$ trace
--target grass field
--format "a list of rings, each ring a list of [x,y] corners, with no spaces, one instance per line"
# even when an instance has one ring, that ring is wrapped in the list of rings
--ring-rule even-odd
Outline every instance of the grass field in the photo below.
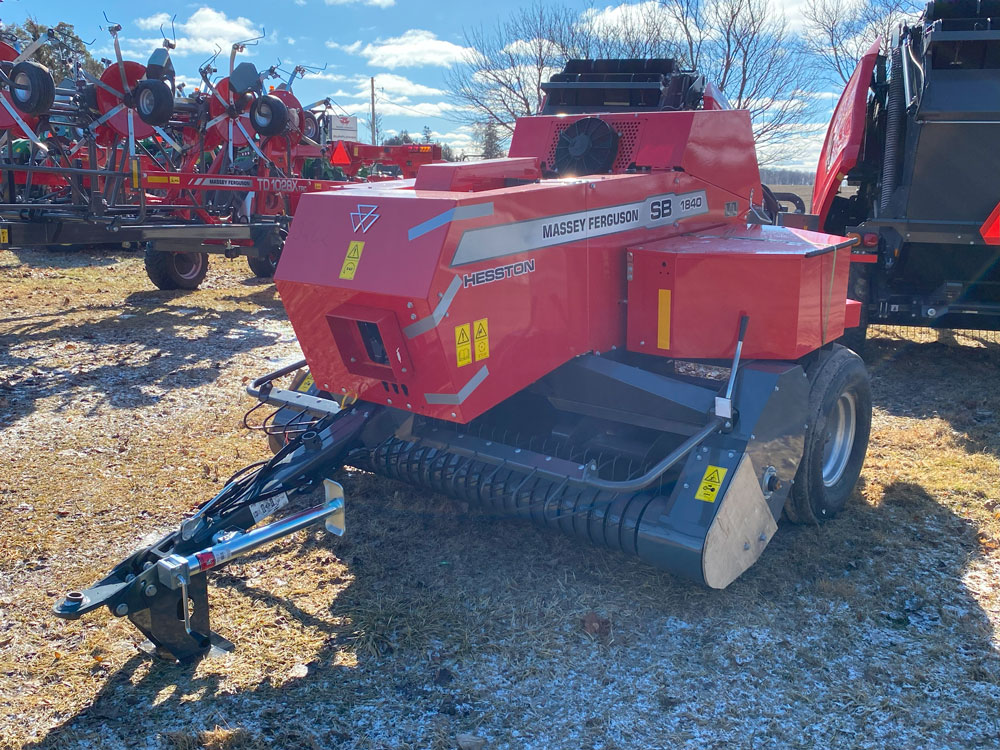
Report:
[[[135,255],[0,252],[0,683],[0,748],[150,748],[256,750],[263,748],[455,748],[463,734],[483,738],[487,748],[968,748],[1000,745],[1000,389],[996,388],[1000,348],[986,337],[881,331],[868,348],[876,402],[871,446],[859,489],[842,516],[820,528],[783,526],[757,566],[724,592],[709,591],[620,557],[355,471],[340,472],[347,494],[347,535],[341,539],[304,531],[277,545],[276,555],[254,554],[211,578],[214,626],[238,645],[234,653],[187,668],[153,661],[137,650],[138,632],[104,611],[77,623],[54,619],[49,610],[65,590],[89,585],[145,537],[172,528],[190,507],[215,493],[234,470],[267,454],[264,440],[242,428],[247,380],[297,356],[297,346],[272,284],[250,279],[244,261],[215,261],[204,289],[188,294],[153,291]]]

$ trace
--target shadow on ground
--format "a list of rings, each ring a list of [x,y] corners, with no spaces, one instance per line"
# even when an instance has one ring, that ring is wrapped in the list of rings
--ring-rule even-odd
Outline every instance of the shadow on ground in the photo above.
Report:
[[[119,408],[133,408],[157,402],[164,391],[198,386],[215,380],[226,364],[237,354],[270,346],[282,335],[266,321],[283,316],[272,285],[268,284],[250,295],[230,296],[225,300],[276,310],[262,315],[245,310],[221,311],[185,299],[187,292],[139,291],[128,296],[123,305],[77,307],[30,314],[0,316],[0,396],[5,402],[0,428],[33,411],[36,402],[55,395],[62,399],[56,411],[66,408],[84,392],[101,394],[101,402]]]
[[[991,332],[961,332],[959,340],[978,341],[982,346],[964,345],[956,342],[949,332],[943,330],[939,341],[918,341],[886,336],[871,338],[866,344],[865,359],[872,374],[875,405],[893,415],[918,419],[938,417],[947,421],[957,433],[956,437],[970,453],[986,451],[1000,458],[1000,390],[997,386],[1000,369],[1000,344],[996,341],[998,334]]]
[[[64,748],[100,739],[106,747],[214,747],[202,733],[221,725],[237,731],[226,748],[291,747],[453,747],[453,736],[472,727],[498,747],[527,747],[525,731],[551,710],[554,732],[558,713],[539,694],[579,708],[574,738],[538,737],[533,747],[622,747],[746,736],[745,726],[772,715],[770,739],[782,746],[795,738],[782,734],[796,708],[806,705],[832,747],[858,747],[860,739],[888,732],[888,747],[918,738],[938,746],[995,746],[1000,737],[981,730],[960,736],[961,711],[996,712],[1000,660],[992,645],[990,622],[962,581],[978,550],[971,527],[914,484],[891,484],[878,508],[854,501],[842,517],[819,527],[783,526],[758,566],[725,591],[708,591],[630,560],[525,525],[466,515],[451,502],[422,498],[406,487],[357,473],[348,476],[348,536],[339,541],[313,534],[300,553],[337,555],[354,579],[320,616],[224,572],[214,584],[268,605],[320,635],[323,645],[309,655],[304,676],[277,680],[275,675],[235,692],[217,675],[195,678],[193,668],[156,663],[147,673],[139,654],[106,679],[90,707],[53,728],[33,749]],[[581,616],[595,609],[613,625],[606,638],[587,636],[580,626]],[[261,644],[237,626],[224,631],[247,660]],[[612,718],[629,729],[632,744],[615,742]],[[746,688],[745,710],[725,709],[725,701]],[[398,740],[366,743],[369,732],[385,734],[396,725]],[[354,647],[358,664],[346,667],[338,655]]]

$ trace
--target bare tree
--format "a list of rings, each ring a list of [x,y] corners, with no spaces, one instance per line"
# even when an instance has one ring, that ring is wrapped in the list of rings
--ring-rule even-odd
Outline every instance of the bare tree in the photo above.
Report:
[[[492,121],[508,136],[517,117],[536,114],[545,98],[540,86],[571,57],[616,58],[674,57],[686,66],[696,68],[718,84],[734,106],[751,110],[758,144],[765,146],[768,159],[781,156],[780,144],[796,134],[796,128],[809,118],[812,84],[802,45],[788,30],[786,20],[779,6],[762,0],[649,0],[637,3],[591,9],[581,13],[563,6],[537,4],[517,12],[495,26],[466,32],[466,43],[474,52],[448,75],[452,94],[464,107],[468,122]]]
[[[875,41],[880,41],[883,51],[887,50],[891,35],[901,22],[917,14],[919,4],[908,0],[809,0],[804,11],[806,25],[805,44],[827,75],[835,81],[847,83],[862,56]]]
[[[473,50],[464,62],[449,73],[448,83],[454,97],[466,107],[463,119],[471,124],[494,122],[508,138],[516,118],[537,113],[544,96],[540,85],[561,68],[563,63],[571,54],[554,38],[553,30],[561,26],[571,28],[575,23],[577,15],[565,7],[537,4],[517,11],[492,27],[481,27],[466,31],[466,45]]]
[[[681,59],[719,86],[733,107],[750,111],[754,127],[754,134],[762,162],[772,162],[786,155],[784,145],[800,132],[802,124],[807,121],[813,106],[813,85],[806,61],[806,50],[788,28],[787,20],[775,3],[764,0],[665,0],[664,9],[673,19],[682,50]]]

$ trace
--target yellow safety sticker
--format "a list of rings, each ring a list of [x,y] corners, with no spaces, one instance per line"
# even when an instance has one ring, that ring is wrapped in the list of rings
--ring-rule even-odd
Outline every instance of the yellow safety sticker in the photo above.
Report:
[[[484,318],[475,321],[473,325],[475,345],[475,357],[476,361],[480,361],[489,357],[489,342],[488,319]]]
[[[163,183],[167,183],[170,178],[166,175],[160,176],[154,175],[150,175],[147,179],[149,183],[154,184]]]
[[[9,243],[9,230],[6,228],[2,228],[0,231],[0,244],[5,245]]]
[[[339,278],[347,280],[353,280],[365,245],[364,241],[351,241],[348,248],[342,267]]]
[[[314,383],[314,379],[311,372],[306,374],[306,376],[296,389],[297,391],[302,392],[308,392],[311,387]]]
[[[178,176],[170,176],[169,179],[169,183],[172,184],[180,184],[180,177]]]
[[[658,295],[657,349],[670,349],[671,298],[671,290],[667,289],[660,289]]]
[[[472,363],[472,344],[470,326],[469,324],[463,324],[455,327],[456,360],[459,367]]]
[[[131,181],[133,189],[140,189],[140,164],[138,158],[133,157],[131,160]]]
[[[723,467],[712,465],[708,465],[703,476],[698,490],[695,495],[696,499],[710,503],[715,502],[719,489],[724,479],[728,469]]]

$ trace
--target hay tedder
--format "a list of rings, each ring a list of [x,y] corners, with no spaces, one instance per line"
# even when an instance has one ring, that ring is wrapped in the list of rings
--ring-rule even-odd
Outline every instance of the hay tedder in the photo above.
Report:
[[[255,275],[272,276],[300,196],[306,193],[335,189],[357,180],[363,166],[371,170],[368,180],[415,176],[418,165],[440,159],[440,145],[377,147],[330,140],[328,124],[332,118],[327,100],[304,106],[292,91],[293,82],[310,71],[297,65],[274,87],[267,81],[283,77],[277,65],[260,72],[253,63],[236,61],[254,40],[232,44],[227,75],[218,79],[215,55],[199,67],[200,85],[185,97],[169,54],[176,44],[166,38],[145,65],[122,57],[117,23],[109,26],[116,54],[99,77],[76,66],[75,80],[54,81],[49,69],[31,58],[43,44],[71,45],[53,31],[20,50],[9,36],[0,42],[0,247],[112,245],[144,248],[147,274],[160,289],[197,288],[207,271],[207,252],[246,256]]]
[[[824,231],[859,237],[848,293],[862,303],[860,324],[845,341],[860,351],[868,324],[880,324],[1000,330],[1000,3],[995,0],[948,0],[929,3],[918,23],[901,28],[886,58],[875,44],[861,60],[836,107],[818,165],[812,209]],[[857,190],[851,196],[839,194],[844,179]]]
[[[573,60],[547,84],[543,112],[517,121],[509,159],[423,166],[415,179],[302,196],[275,279],[306,359],[254,380],[248,393],[277,410],[266,422],[275,456],[240,473],[169,535],[129,556],[90,589],[70,593],[55,607],[57,616],[74,619],[102,605],[130,619],[160,651],[181,660],[199,656],[212,646],[205,573],[268,542],[321,521],[336,535],[344,532],[344,492],[329,476],[346,464],[484,506],[493,513],[531,521],[587,542],[622,552],[710,587],[726,587],[755,563],[785,517],[811,524],[840,512],[853,490],[865,456],[872,418],[868,373],[856,354],[832,343],[858,322],[859,306],[846,296],[852,253],[849,239],[775,225],[765,208],[748,113],[729,109],[712,85],[666,60]],[[323,486],[326,499],[307,509],[284,509],[300,489]]]

